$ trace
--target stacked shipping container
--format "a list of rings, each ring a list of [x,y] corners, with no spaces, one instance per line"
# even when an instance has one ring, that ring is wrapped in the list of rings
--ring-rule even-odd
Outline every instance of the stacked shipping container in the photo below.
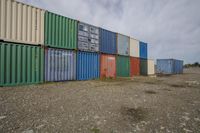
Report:
[[[97,27],[87,24],[80,22],[79,21],[78,28],[78,49],[80,50],[94,52],[98,52],[99,50],[99,29]]]
[[[44,45],[44,15],[45,11],[41,9],[18,2],[11,0],[0,0],[0,59],[1,64],[0,67],[0,86],[4,86],[19,85],[25,84],[42,83],[44,80],[44,49],[40,46],[35,45]]]
[[[100,66],[101,64],[100,69],[101,69],[100,72],[101,72],[100,75],[101,78],[115,78],[116,76],[116,57],[113,55],[111,55],[101,54],[101,61]]]
[[[0,0],[0,40],[8,41],[11,42],[15,42],[38,45],[39,44],[44,44],[44,17],[45,11],[41,9],[18,2],[17,2],[13,0]]]
[[[139,41],[135,39],[131,38],[130,39],[130,75],[131,77],[140,75],[140,50],[139,52],[140,48]]]
[[[121,34],[112,32],[105,29],[100,28],[47,11],[22,3],[11,0],[1,0],[0,3],[1,10],[0,17],[0,60],[1,64],[0,69],[1,74],[0,81],[1,86],[35,83],[37,83],[52,81],[84,80],[100,78],[98,77],[104,78],[127,77],[137,75],[147,75],[147,44]]]
[[[25,84],[42,83],[44,80],[43,74],[44,72],[44,49],[40,47],[31,45],[28,45],[13,43],[0,42],[0,86],[4,86],[19,85]]]

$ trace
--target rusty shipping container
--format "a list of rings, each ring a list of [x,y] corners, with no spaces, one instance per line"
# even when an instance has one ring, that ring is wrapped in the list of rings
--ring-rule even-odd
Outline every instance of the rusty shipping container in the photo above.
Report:
[[[131,77],[140,75],[140,59],[136,57],[130,57],[130,75]]]
[[[130,56],[133,57],[138,57],[139,59],[140,56],[140,54],[139,51],[140,53],[139,49],[139,45],[140,45],[138,40],[131,38],[130,39]]]
[[[118,50],[117,54],[120,55],[129,56],[130,55],[129,51],[130,52],[129,48],[130,46],[130,38],[129,37],[118,33],[117,36],[117,52]]]
[[[115,78],[116,76],[116,57],[113,55],[101,54],[100,67],[100,77],[103,78]]]
[[[45,11],[41,9],[15,1],[16,0],[0,0],[0,40],[4,40],[5,41],[22,43],[31,44],[44,44],[44,17]]]
[[[49,12],[45,12],[45,45],[51,47],[57,48],[72,49],[77,49],[77,24],[78,22],[76,20],[70,19],[66,17]]]
[[[26,84],[41,83],[44,81],[44,49],[38,46],[30,45],[25,45],[13,43],[8,43],[0,42],[0,86],[9,86]]]
[[[99,50],[99,28],[82,22],[79,22],[78,25],[78,50],[87,51],[94,52],[98,52]]]
[[[75,80],[76,78],[76,55],[75,51],[59,49],[50,48],[46,48],[48,49],[45,49],[45,81],[62,81]]]

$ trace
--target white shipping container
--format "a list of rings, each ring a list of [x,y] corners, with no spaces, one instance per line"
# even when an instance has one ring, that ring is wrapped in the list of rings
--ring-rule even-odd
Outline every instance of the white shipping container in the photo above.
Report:
[[[130,56],[133,57],[139,57],[140,56],[139,51],[139,41],[135,39],[131,38],[130,39]]]
[[[14,0],[0,0],[0,39],[6,41],[17,42],[31,44],[44,44],[44,18],[45,10],[40,9],[23,3],[18,2]]]
[[[148,59],[148,75],[154,75],[155,73],[155,67],[154,60],[152,60]]]

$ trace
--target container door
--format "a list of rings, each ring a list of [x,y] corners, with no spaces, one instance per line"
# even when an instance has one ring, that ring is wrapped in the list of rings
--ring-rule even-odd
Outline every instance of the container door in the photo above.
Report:
[[[113,57],[108,57],[107,60],[108,71],[107,74],[108,72],[107,77],[115,77],[115,58]]]

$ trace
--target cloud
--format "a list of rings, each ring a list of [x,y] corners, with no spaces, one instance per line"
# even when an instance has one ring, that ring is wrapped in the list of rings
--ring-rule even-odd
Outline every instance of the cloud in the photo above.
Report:
[[[157,59],[158,58],[174,58],[183,59],[187,63],[191,63],[195,61],[200,61],[200,15],[198,14],[200,11],[199,4],[200,6],[200,1],[198,0],[155,0],[75,0],[73,1],[65,0],[19,0],[45,9],[50,11],[76,19],[98,26],[117,32],[130,36],[148,43],[149,49],[149,58]]]

